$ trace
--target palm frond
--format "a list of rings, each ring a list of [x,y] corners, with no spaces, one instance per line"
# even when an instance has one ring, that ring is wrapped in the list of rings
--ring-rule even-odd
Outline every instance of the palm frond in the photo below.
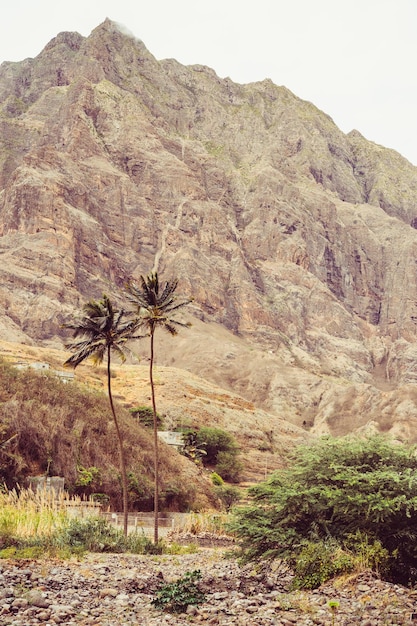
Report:
[[[156,274],[151,274],[146,277],[141,276],[142,289],[145,299],[149,305],[155,306],[159,289],[159,285],[158,278]]]
[[[181,302],[178,302],[172,306],[167,306],[163,307],[163,310],[166,312],[172,312],[181,308],[191,303],[193,299],[189,299]]]
[[[138,287],[135,283],[131,282],[127,284],[127,295],[129,302],[135,305],[138,309],[142,307],[146,308],[152,304],[152,300],[149,293],[147,287],[146,282],[142,283],[142,289]],[[143,277],[140,278],[144,281]]]
[[[175,295],[179,280],[175,279],[166,282],[161,292],[159,292],[160,286],[157,273],[151,273],[146,277],[140,276],[141,288],[132,282],[127,285],[128,299],[136,307],[137,323],[139,328],[148,328],[151,335],[158,326],[173,335],[177,334],[177,327],[188,327],[190,324],[181,322],[172,318],[171,313],[175,312],[189,304],[193,300],[189,299],[178,301]]]
[[[120,358],[124,359],[125,344],[130,339],[137,338],[136,334],[138,327],[137,320],[125,319],[127,313],[122,309],[116,310],[108,297],[104,295],[100,301],[91,300],[83,306],[83,315],[74,321],[68,323],[63,326],[73,331],[73,341],[67,342],[66,346],[73,354],[64,364],[65,366],[76,367],[87,358],[92,358],[95,363],[101,363],[108,349],[116,352]]]
[[[71,344],[67,344],[66,347],[75,353],[65,361],[64,364],[65,367],[76,367],[87,358],[97,355],[102,355],[102,350],[99,350],[97,345],[85,340],[86,341],[75,342]],[[98,358],[98,362],[101,362],[102,356],[100,361],[100,356]]]
[[[163,324],[163,328],[172,335],[174,336],[175,335],[179,333],[175,327],[175,325],[171,322],[173,321],[168,321]]]
[[[125,348],[120,345],[116,344],[113,346],[113,350],[117,356],[118,356],[122,363],[124,363],[126,360],[126,353]]]
[[[175,292],[178,285],[178,281],[176,278],[175,280],[169,281],[166,282],[164,289],[159,299],[160,303],[163,303]]]

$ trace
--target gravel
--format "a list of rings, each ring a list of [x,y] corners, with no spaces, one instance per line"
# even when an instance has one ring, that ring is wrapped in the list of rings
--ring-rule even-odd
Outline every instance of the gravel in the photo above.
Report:
[[[53,626],[60,624],[67,626],[152,626],[190,624],[258,626],[312,626],[316,625],[353,626],[417,625],[417,590],[381,581],[369,572],[347,578],[342,582],[324,585],[318,590],[307,592],[290,592],[291,572],[279,562],[257,567],[251,565],[240,567],[235,560],[226,557],[223,548],[204,548],[195,553],[178,556],[150,556],[89,554],[80,561],[46,561],[6,560],[0,561],[0,625],[5,626]],[[173,615],[156,610],[151,603],[156,591],[162,584],[175,581],[188,571],[201,570],[202,577],[199,585],[206,595],[206,601],[199,606],[189,606],[186,613]],[[336,603],[332,613],[331,603]]]

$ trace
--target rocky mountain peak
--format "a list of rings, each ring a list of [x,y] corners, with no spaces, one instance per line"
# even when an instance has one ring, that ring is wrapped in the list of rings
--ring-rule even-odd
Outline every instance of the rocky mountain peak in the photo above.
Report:
[[[180,277],[180,290],[194,298],[194,330],[164,352],[163,363],[193,370],[297,424],[339,433],[345,416],[352,429],[372,422],[384,429],[397,428],[400,418],[415,419],[414,399],[408,385],[415,381],[417,207],[416,202],[417,169],[400,155],[366,140],[357,130],[345,135],[325,113],[269,80],[243,85],[219,78],[214,70],[200,65],[186,67],[172,59],[157,61],[143,43],[107,19],[85,39],[76,33],[60,33],[36,58],[0,66],[0,273],[0,338],[58,345],[62,336],[61,324],[86,300],[109,292],[122,301],[125,281],[156,268],[163,275]],[[404,404],[391,400],[389,428],[379,418],[387,394],[410,394]],[[360,413],[354,422],[352,406]]]

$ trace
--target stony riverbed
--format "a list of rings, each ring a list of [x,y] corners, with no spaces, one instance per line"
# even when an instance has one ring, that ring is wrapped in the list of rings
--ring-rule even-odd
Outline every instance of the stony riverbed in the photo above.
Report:
[[[278,562],[260,571],[251,566],[239,567],[235,560],[226,558],[224,548],[200,549],[197,553],[178,556],[150,556],[89,554],[80,561],[0,561],[0,625],[5,626],[53,626],[60,624],[67,626],[150,626],[192,624],[258,626],[303,626],[324,625],[351,626],[355,625],[370,626],[417,624],[417,591],[380,581],[370,573],[364,573],[333,585],[328,584],[313,592],[288,592],[292,574]],[[170,582],[197,568],[203,575],[199,586],[206,594],[206,601],[198,607],[189,606],[186,614],[172,615],[156,610],[151,603],[155,591],[163,581]],[[333,616],[328,602],[338,602]]]

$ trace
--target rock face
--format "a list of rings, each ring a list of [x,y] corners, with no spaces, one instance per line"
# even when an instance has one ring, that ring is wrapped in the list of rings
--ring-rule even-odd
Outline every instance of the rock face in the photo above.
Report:
[[[141,42],[123,33],[108,19],[85,38],[76,33],[59,33],[35,59],[0,65],[0,339],[57,345],[62,335],[61,324],[87,300],[105,292],[122,300],[124,283],[156,268],[162,277],[179,276],[181,292],[193,297],[194,330],[160,349],[160,363],[189,369],[235,391],[267,410],[314,431],[340,433],[361,428],[391,431],[398,437],[417,440],[416,379],[417,272],[417,169],[395,152],[369,142],[355,130],[345,136],[325,113],[268,80],[243,86],[218,77],[212,69],[202,66],[185,67],[173,60],[156,61]]]

